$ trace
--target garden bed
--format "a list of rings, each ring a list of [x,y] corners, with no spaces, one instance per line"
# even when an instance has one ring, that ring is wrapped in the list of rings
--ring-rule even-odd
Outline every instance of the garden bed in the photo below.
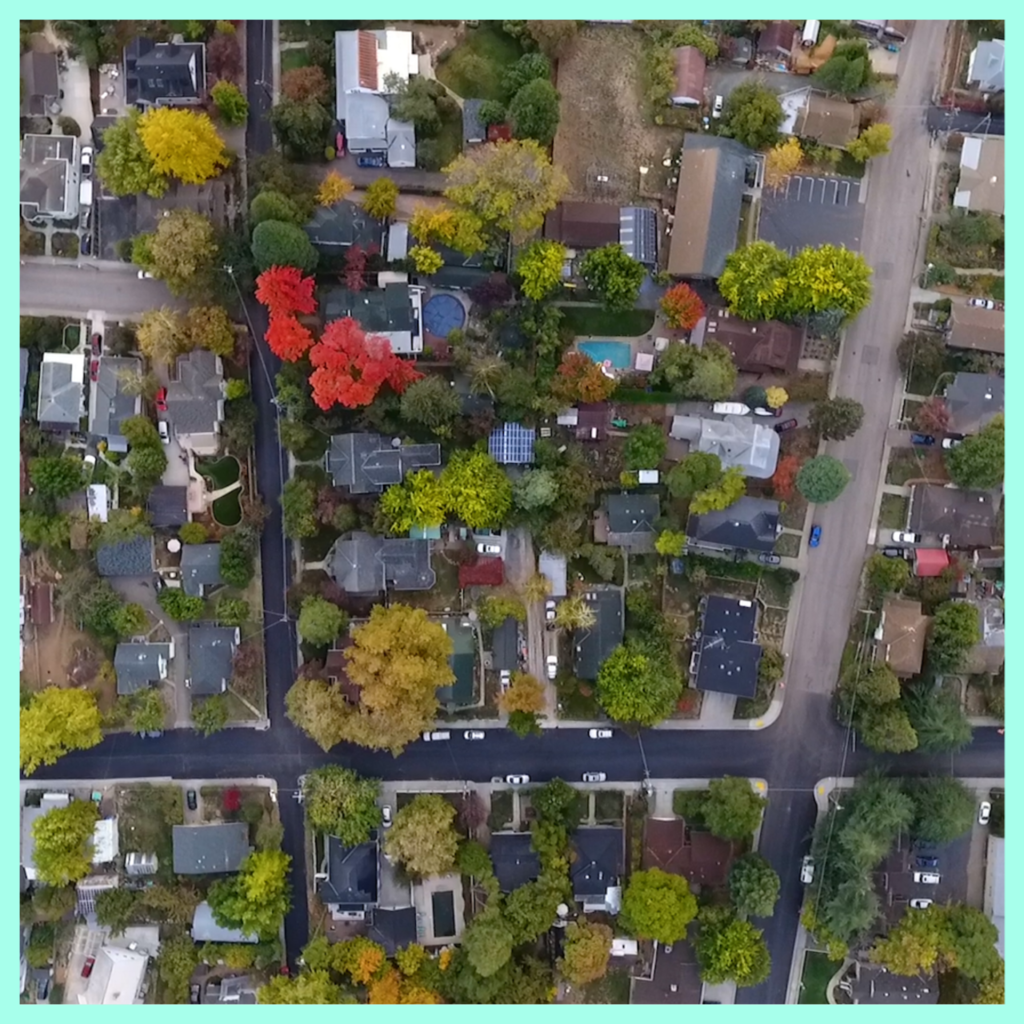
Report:
[[[683,789],[678,789],[673,792],[673,812],[684,819],[689,826],[700,829],[705,825],[702,812],[704,803],[709,795],[709,791],[705,790]]]
[[[761,718],[767,711],[773,699],[776,684],[763,682],[759,677],[754,697],[749,699],[743,698],[738,699],[734,707],[733,720],[745,720]]]
[[[597,701],[595,683],[582,681],[570,676],[564,676],[557,681],[558,711],[559,718],[570,720],[595,721],[603,718],[604,714]]]
[[[307,49],[304,47],[300,48],[294,48],[282,49],[280,55],[280,68],[282,75],[292,70],[308,66],[309,60]]]

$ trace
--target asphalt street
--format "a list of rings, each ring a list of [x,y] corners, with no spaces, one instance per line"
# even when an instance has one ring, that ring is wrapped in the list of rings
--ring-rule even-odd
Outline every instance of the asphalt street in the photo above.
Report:
[[[923,115],[941,56],[945,22],[917,22],[897,94],[889,109],[895,132],[892,153],[873,162],[861,248],[875,272],[875,298],[847,335],[839,376],[839,392],[865,404],[865,425],[855,438],[831,448],[854,472],[854,481],[838,501],[817,511],[815,521],[823,525],[823,542],[811,559],[787,677],[786,704],[780,720],[763,732],[646,731],[641,735],[648,768],[653,778],[705,778],[728,774],[765,778],[770,802],[761,835],[761,850],[780,874],[783,888],[775,914],[764,926],[774,967],[768,983],[739,993],[742,1003],[783,1003],[802,895],[797,872],[814,820],[813,784],[827,776],[856,775],[875,762],[898,774],[949,773],[964,777],[1002,777],[1004,743],[995,730],[978,730],[971,746],[959,754],[878,759],[847,747],[847,735],[833,723],[830,703],[867,543],[874,494],[898,371],[895,354],[909,298],[927,159],[928,133]],[[302,807],[291,798],[300,774],[322,763],[338,763],[389,780],[454,779],[482,782],[516,772],[541,783],[557,776],[574,782],[585,772],[604,771],[612,781],[640,781],[645,769],[638,740],[617,729],[612,740],[592,742],[583,731],[560,729],[522,740],[506,731],[492,731],[483,743],[466,743],[458,730],[445,745],[414,743],[400,758],[342,744],[326,755],[284,718],[284,696],[295,672],[295,635],[285,616],[285,594],[291,575],[282,529],[279,498],[286,471],[278,438],[272,383],[278,364],[262,340],[267,318],[252,299],[245,303],[259,353],[252,366],[253,397],[259,408],[255,448],[260,493],[272,513],[263,532],[262,555],[270,731],[229,730],[210,740],[186,731],[167,732],[158,742],[120,734],[35,773],[40,780],[167,776],[186,778],[265,775],[279,781],[286,851],[293,857],[295,905],[285,921],[289,962],[293,965],[308,933]],[[61,315],[104,309],[109,318],[134,316],[171,300],[160,281],[138,280],[131,270],[54,267],[47,261],[25,261],[21,268],[22,313]],[[270,22],[246,22],[250,115],[247,150],[250,159],[273,144],[266,113],[270,105],[273,39]]]

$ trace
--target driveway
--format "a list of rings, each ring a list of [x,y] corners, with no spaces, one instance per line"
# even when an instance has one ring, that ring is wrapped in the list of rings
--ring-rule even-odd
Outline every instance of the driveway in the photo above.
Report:
[[[74,119],[81,129],[80,138],[83,144],[91,144],[91,128],[94,116],[94,112],[91,98],[89,70],[84,61],[68,59],[67,69],[61,76],[60,85],[64,93],[62,104],[62,114]]]

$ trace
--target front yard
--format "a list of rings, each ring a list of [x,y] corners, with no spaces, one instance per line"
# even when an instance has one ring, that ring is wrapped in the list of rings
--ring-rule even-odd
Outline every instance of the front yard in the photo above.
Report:
[[[805,955],[800,988],[800,1004],[824,1005],[828,1002],[826,994],[828,983],[838,970],[839,965],[822,952],[812,951],[807,951]]]
[[[909,509],[909,499],[900,495],[888,494],[883,494],[881,502],[878,520],[878,527],[892,529],[904,529]]]
[[[436,78],[460,97],[502,101],[506,98],[502,86],[502,73],[524,53],[519,43],[502,31],[498,22],[484,22],[478,28],[472,29],[450,54],[443,58],[436,67]]]
[[[928,448],[920,447],[891,450],[886,475],[886,483],[902,487],[912,481],[926,480],[938,483],[946,483],[948,479],[942,452],[936,445]]]

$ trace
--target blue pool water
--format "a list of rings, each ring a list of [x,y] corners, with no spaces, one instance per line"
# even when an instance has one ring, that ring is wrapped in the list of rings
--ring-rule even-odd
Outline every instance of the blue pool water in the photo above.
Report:
[[[631,346],[625,342],[602,341],[586,341],[577,344],[577,348],[598,364],[608,360],[613,368],[622,370],[631,368]]]

